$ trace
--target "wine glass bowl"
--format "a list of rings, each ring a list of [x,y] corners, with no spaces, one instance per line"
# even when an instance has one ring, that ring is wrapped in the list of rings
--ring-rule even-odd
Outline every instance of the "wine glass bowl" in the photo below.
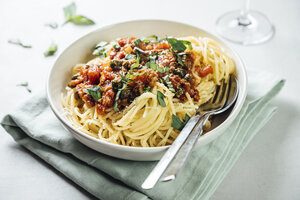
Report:
[[[247,4],[245,9],[233,11],[226,13],[218,18],[216,25],[217,32],[224,38],[232,42],[238,43],[244,45],[248,45],[259,44],[267,41],[271,39],[274,35],[275,31],[274,27],[267,17],[263,14],[257,11],[249,10]],[[246,4],[250,2],[247,1]]]

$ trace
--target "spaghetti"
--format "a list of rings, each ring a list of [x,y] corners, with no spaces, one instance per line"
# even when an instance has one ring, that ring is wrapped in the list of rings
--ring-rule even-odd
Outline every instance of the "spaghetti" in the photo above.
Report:
[[[168,38],[160,39],[155,36],[145,38],[124,38],[108,43],[103,41],[97,45],[93,54],[98,56],[85,64],[76,65],[73,69],[73,76],[67,88],[67,94],[62,97],[62,103],[68,117],[79,130],[89,135],[111,143],[129,146],[142,147],[153,147],[171,145],[189,118],[195,115],[198,107],[211,99],[216,88],[222,80],[227,81],[229,77],[234,71],[234,63],[218,43],[208,38],[185,37],[181,38]]]

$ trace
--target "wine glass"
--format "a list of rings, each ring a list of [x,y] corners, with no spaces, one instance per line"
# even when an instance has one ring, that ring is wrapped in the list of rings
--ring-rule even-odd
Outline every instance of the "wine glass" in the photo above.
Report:
[[[265,15],[259,12],[250,10],[249,9],[250,0],[245,0],[243,9],[237,11],[233,11],[226,13],[217,19],[216,26],[217,31],[221,36],[230,41],[241,44],[246,45],[259,44],[267,41],[272,38],[275,32],[275,28],[274,27],[269,20]]]

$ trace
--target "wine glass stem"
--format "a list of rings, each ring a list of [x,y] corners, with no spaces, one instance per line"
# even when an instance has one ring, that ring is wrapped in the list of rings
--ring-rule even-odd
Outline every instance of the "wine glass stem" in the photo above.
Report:
[[[249,18],[248,11],[249,13],[250,0],[245,0],[244,3],[244,5],[242,9],[241,10],[240,15],[237,20],[238,20],[239,27],[240,26],[248,26],[252,24],[251,20]]]

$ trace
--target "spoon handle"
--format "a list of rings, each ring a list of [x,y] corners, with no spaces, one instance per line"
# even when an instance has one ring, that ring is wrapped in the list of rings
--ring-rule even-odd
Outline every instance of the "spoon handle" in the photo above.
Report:
[[[203,128],[206,122],[209,118],[210,117],[210,113],[205,113],[202,117],[199,122],[192,131],[188,138],[187,138],[185,142],[177,153],[176,157],[174,159],[167,169],[164,174],[160,180],[163,181],[169,181],[175,179],[177,174],[183,167],[186,162],[187,159],[192,151],[193,147],[194,147],[196,142],[203,132]]]
[[[193,117],[192,117],[185,126],[176,139],[155,167],[148,176],[142,185],[143,190],[144,189],[150,189],[154,187],[154,186],[162,175],[181,147],[194,128],[197,123],[198,125],[199,119],[200,121],[201,116],[197,115]]]

